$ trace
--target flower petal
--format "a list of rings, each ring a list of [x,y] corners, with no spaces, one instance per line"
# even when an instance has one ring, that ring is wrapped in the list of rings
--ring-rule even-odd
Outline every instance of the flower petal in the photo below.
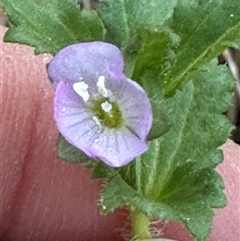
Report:
[[[82,80],[88,84],[98,80],[99,76],[104,76],[110,79],[112,75],[121,76],[124,68],[124,63],[122,55],[119,49],[115,46],[111,44],[98,41],[96,42],[74,44],[66,47],[57,53],[57,55],[53,58],[48,67],[48,74],[49,78],[52,82],[53,87],[56,88],[60,81],[64,81],[73,83],[78,82]]]
[[[69,143],[75,146],[84,151],[87,155],[92,156],[91,152],[88,152],[89,147],[99,135],[100,130],[99,126],[94,119],[86,104],[82,99],[73,89],[72,85],[68,83],[64,82],[60,82],[56,90],[56,94],[54,102],[54,115],[57,126],[59,130]]]
[[[115,130],[105,129],[104,131],[94,142],[91,147],[91,151],[93,155],[97,157],[107,164],[114,167],[120,167],[128,163],[138,156],[145,152],[148,148],[147,143],[139,139],[126,128],[125,127],[117,131]]]
[[[114,93],[115,98],[122,113],[125,121],[125,125],[130,129],[137,134],[137,135],[141,140],[145,140],[147,135],[149,132],[152,125],[152,116],[151,105],[149,100],[145,92],[141,86],[137,83],[125,77],[122,81],[110,79],[112,80],[105,82],[109,85],[106,86]]]

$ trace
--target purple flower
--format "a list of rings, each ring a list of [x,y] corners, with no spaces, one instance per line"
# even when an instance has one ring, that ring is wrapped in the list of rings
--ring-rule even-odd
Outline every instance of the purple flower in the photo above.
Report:
[[[146,137],[150,130],[152,123],[152,117],[151,106],[148,98],[142,87],[132,80],[127,78],[123,73],[124,63],[120,50],[113,45],[102,42],[92,42],[71,45],[61,50],[53,59],[50,63],[48,69],[48,74],[56,91],[54,106],[54,116],[59,130],[67,141],[84,152],[90,157],[99,159],[111,166],[118,167],[123,166],[147,150]]]

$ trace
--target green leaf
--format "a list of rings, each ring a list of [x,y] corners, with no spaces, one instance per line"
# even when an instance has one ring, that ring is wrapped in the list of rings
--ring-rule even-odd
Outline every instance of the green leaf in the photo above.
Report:
[[[98,12],[102,19],[107,30],[106,39],[111,42],[117,45],[118,47],[123,48],[131,42],[139,28],[149,26],[154,27],[161,26],[166,20],[172,16],[173,9],[176,4],[176,0],[161,1],[157,0],[140,0],[136,1],[130,0],[102,0]]]
[[[141,195],[134,189],[125,182],[119,175],[116,175],[106,183],[102,192],[99,200],[99,204],[101,209],[101,213],[104,214],[111,212],[118,207],[125,206],[132,208],[137,208],[144,211],[149,217],[154,217],[157,213],[159,218],[167,218],[171,217],[172,220],[177,219],[177,214],[174,209],[172,209],[167,205],[163,203],[158,203],[152,200],[146,198]]]
[[[104,36],[104,27],[96,12],[91,10],[86,10],[80,11],[79,5],[69,0],[26,0],[22,1],[16,0],[1,0],[1,7],[5,10],[12,25],[5,35],[4,40],[7,42],[26,44],[35,47],[35,54],[46,53],[44,52],[54,54],[64,47],[71,44],[84,41],[102,40]]]
[[[156,79],[157,74],[153,71],[150,71],[145,73],[144,77],[141,79],[144,90],[147,92],[151,104],[153,116],[153,123],[150,132],[147,137],[148,140],[152,140],[157,138],[163,135],[168,132],[171,128],[173,124],[169,116],[169,108],[165,99],[164,100],[163,92],[163,88],[161,88],[161,84],[157,81],[153,82],[152,80]]]
[[[170,29],[164,27],[154,28],[148,28],[143,29],[139,29],[138,36],[141,42],[141,46],[138,51],[135,58],[134,68],[133,69],[132,78],[140,81],[141,77],[145,74],[146,71],[155,71],[155,78],[149,80],[149,84],[153,84],[157,81],[160,84],[160,75],[163,75],[170,69],[175,57],[174,51],[177,47],[179,41],[179,37],[176,34],[172,33]],[[132,53],[131,51],[128,51],[128,47],[124,52],[125,56]],[[133,48],[130,45],[130,50]]]
[[[122,168],[120,172],[122,179],[116,176],[106,185],[101,197],[102,210],[109,211],[120,205],[126,205],[135,207],[144,213],[155,217],[181,221],[189,230],[194,237],[200,241],[204,240],[210,232],[213,215],[213,209],[226,206],[226,199],[222,191],[224,187],[221,177],[214,169],[223,159],[222,152],[217,148],[225,142],[232,128],[230,124],[222,114],[227,108],[231,102],[232,95],[231,90],[234,84],[233,78],[226,66],[218,66],[215,60],[199,70],[192,81],[186,84],[182,92],[178,91],[174,97],[168,99],[168,105],[171,109],[170,116],[174,123],[170,131],[161,137],[149,142],[149,150],[130,164]],[[111,202],[110,197],[114,197]]]
[[[181,41],[177,51],[176,52],[176,58],[171,69],[163,80],[165,85],[165,92],[168,96],[173,94],[177,88],[181,86],[186,82],[190,80],[193,72],[197,70],[201,66],[207,63],[221,53],[228,47],[240,47],[240,13],[239,0],[215,0],[211,1],[207,0],[201,0],[197,1],[179,1],[174,11],[173,17],[169,22],[169,26],[175,33],[181,37]]]
[[[115,175],[116,175],[117,171],[115,169],[108,166],[101,161],[94,159],[93,159],[88,156],[83,152],[69,143],[67,141],[64,137],[60,134],[57,141],[57,145],[56,149],[57,155],[60,158],[73,164],[81,164],[86,168],[91,170],[92,172],[92,178],[94,179],[98,179],[103,178],[105,179],[110,178]]]

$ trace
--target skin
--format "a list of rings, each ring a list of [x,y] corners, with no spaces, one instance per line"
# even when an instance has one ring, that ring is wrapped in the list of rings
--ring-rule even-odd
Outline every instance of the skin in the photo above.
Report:
[[[56,139],[58,134],[53,117],[53,102],[54,92],[47,78],[45,64],[51,59],[49,55],[34,56],[32,48],[15,44],[3,43],[2,39],[6,29],[1,27],[1,41],[0,45],[1,53],[0,107],[0,164],[1,187],[0,204],[0,235],[1,241],[26,241],[30,240],[37,241],[63,241],[67,240],[76,241],[83,240],[88,241],[123,241],[123,227],[127,227],[126,211],[120,209],[113,213],[106,216],[100,216],[97,204],[98,193],[101,188],[101,182],[91,181],[89,170],[85,170],[79,165],[75,165],[64,162],[57,158],[54,151]],[[229,140],[223,147],[225,158],[224,162],[217,169],[222,174],[226,187],[225,192],[228,199],[228,206],[224,209],[216,211],[216,215],[214,219],[213,229],[208,241],[234,241],[240,236],[239,227],[240,222],[239,215],[240,205],[239,181],[240,167],[240,148]],[[163,230],[166,238],[177,239],[183,241],[189,241],[193,240],[185,229],[180,224],[170,223]]]

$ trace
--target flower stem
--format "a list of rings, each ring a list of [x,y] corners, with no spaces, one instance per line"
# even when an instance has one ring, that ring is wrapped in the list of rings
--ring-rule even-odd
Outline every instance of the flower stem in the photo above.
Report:
[[[148,218],[145,214],[138,210],[133,210],[135,211],[130,211],[130,216],[132,227],[132,233],[133,237],[142,240],[140,239],[144,239],[151,238],[150,231],[149,232],[150,221],[149,216]]]

